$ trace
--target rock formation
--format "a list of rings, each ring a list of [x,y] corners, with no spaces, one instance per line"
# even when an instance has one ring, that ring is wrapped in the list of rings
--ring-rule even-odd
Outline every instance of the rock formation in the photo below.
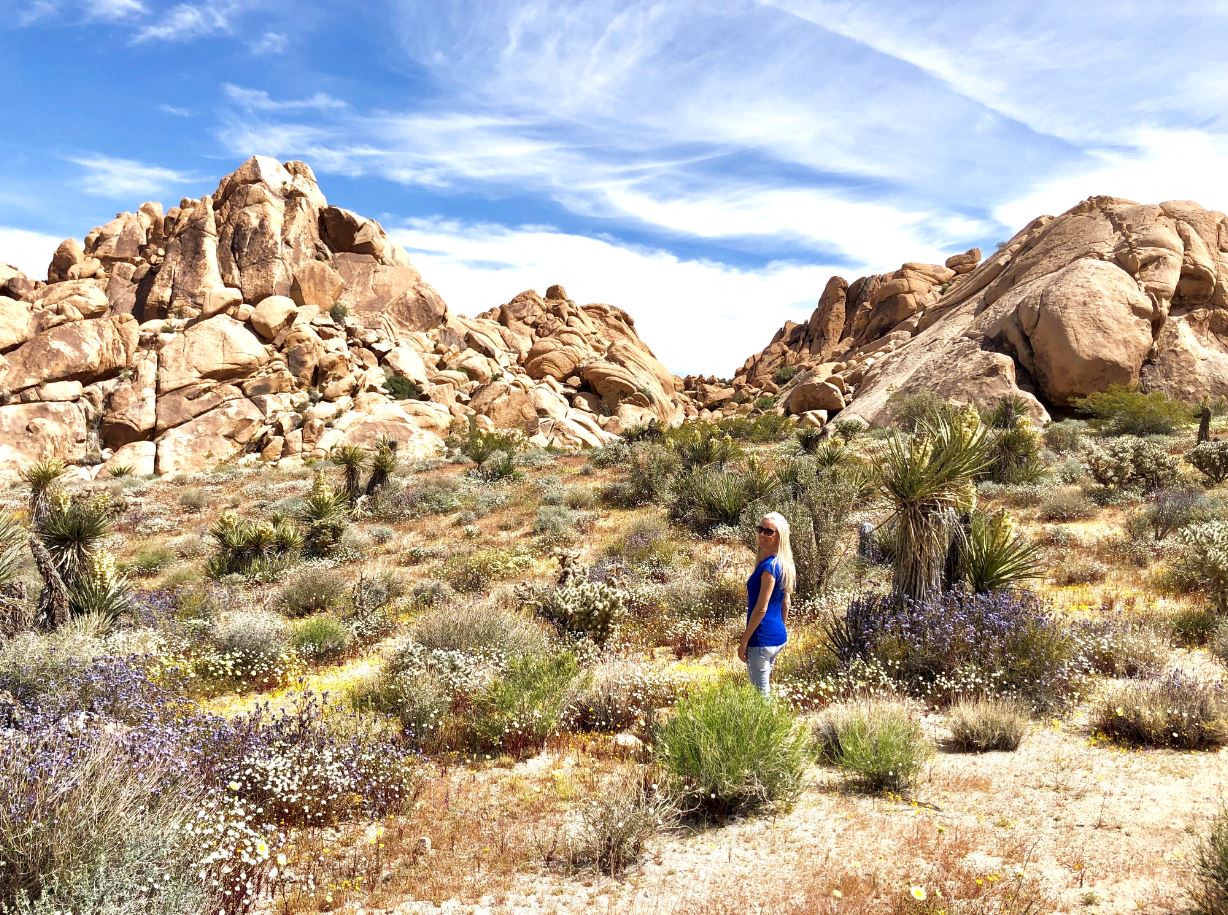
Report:
[[[986,403],[1006,394],[1022,395],[1038,420],[1078,398],[1114,384],[1141,385],[1187,401],[1228,394],[1228,217],[1184,201],[1145,205],[1115,198],[1090,197],[1059,217],[1038,217],[983,263],[976,249],[949,258],[944,265],[906,264],[893,273],[855,279],[831,278],[807,324],[786,323],[763,351],[749,358],[723,392],[688,378],[686,388],[706,410],[772,393],[785,412],[824,419],[843,409],[875,424],[889,421],[891,396],[932,390],[957,401]]]
[[[56,248],[44,284],[0,265],[0,474],[10,479],[24,462],[56,456],[80,465],[88,475],[123,464],[142,474],[195,471],[248,452],[270,462],[323,456],[334,445],[394,438],[407,457],[434,454],[456,421],[519,428],[536,444],[566,446],[608,443],[622,429],[654,419],[673,423],[696,411],[675,380],[642,343],[628,315],[609,305],[578,306],[556,285],[543,297],[529,291],[472,320],[455,315],[376,222],[328,204],[308,165],[256,156],[222,179],[214,193],[169,209],[150,202]]]

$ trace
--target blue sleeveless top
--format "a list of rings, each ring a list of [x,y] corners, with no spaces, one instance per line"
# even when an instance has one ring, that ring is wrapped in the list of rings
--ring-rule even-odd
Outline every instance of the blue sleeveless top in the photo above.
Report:
[[[772,555],[758,563],[747,582],[748,601],[747,610],[748,621],[758,600],[762,584],[761,577],[765,571],[770,572],[775,581],[764,616],[748,642],[748,647],[773,647],[783,645],[787,642],[787,634],[782,615],[782,607],[785,594],[782,582],[783,573],[779,557]]]

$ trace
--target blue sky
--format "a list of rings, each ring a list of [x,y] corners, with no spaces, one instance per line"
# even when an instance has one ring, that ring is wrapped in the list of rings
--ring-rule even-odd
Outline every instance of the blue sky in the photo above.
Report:
[[[253,152],[311,163],[329,200],[380,220],[457,312],[471,314],[558,281],[580,302],[606,301],[629,309],[645,339],[674,371],[729,374],[786,319],[805,320],[829,275],[881,272],[908,260],[937,260],[975,244],[989,250],[1038,214],[1060,212],[1092,193],[1154,202],[1181,197],[1228,210],[1228,2],[1170,5],[1095,0],[1033,3],[643,0],[638,2],[372,0],[358,4],[239,0],[173,4],[146,0],[0,0],[6,52],[0,58],[6,128],[0,137],[0,257],[41,275],[54,245],[150,198],[169,204],[213,190],[219,178]]]

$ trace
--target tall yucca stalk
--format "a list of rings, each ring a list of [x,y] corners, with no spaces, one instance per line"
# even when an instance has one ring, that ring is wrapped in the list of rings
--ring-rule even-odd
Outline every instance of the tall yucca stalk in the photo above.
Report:
[[[51,496],[57,482],[67,469],[65,463],[59,459],[51,459],[31,464],[21,469],[18,476],[30,486],[30,524],[33,529],[39,529],[46,520],[51,508]]]
[[[940,419],[909,438],[898,436],[890,440],[883,453],[879,471],[879,488],[893,511],[896,546],[893,587],[897,597],[919,599],[942,589],[944,567],[957,516],[971,510],[974,502],[974,478],[990,461],[984,427]]]

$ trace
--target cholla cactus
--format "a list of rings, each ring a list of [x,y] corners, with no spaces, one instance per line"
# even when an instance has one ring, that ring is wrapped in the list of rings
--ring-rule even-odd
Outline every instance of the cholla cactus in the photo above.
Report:
[[[530,598],[527,603],[537,614],[566,632],[588,638],[598,644],[604,644],[612,635],[626,614],[627,592],[602,582],[580,580]]]
[[[1228,440],[1202,442],[1186,453],[1185,460],[1196,468],[1205,478],[1210,486],[1218,485],[1228,478]]]
[[[1212,521],[1189,527],[1177,534],[1178,540],[1184,548],[1183,553],[1174,561],[1174,571],[1179,578],[1205,593],[1221,614],[1228,613],[1228,521]]]
[[[1100,485],[1112,488],[1140,488],[1149,491],[1155,491],[1173,482],[1178,474],[1178,459],[1167,453],[1160,445],[1132,436],[1123,436],[1100,445],[1090,445],[1086,453],[1086,461],[1089,473]]]

